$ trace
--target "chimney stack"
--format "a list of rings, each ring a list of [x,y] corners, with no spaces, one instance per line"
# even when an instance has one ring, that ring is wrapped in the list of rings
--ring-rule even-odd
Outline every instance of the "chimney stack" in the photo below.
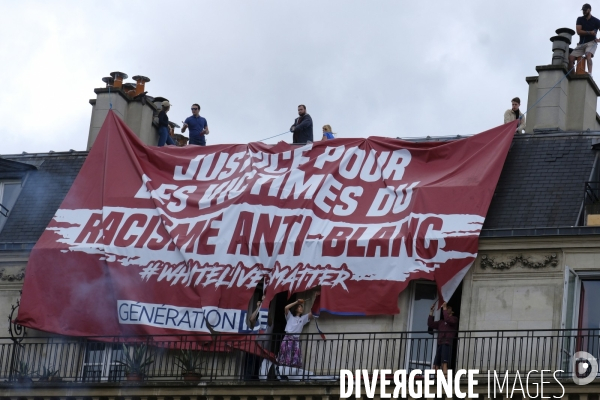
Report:
[[[584,74],[577,75],[572,73],[567,76],[571,41],[575,31],[569,28],[561,28],[556,30],[556,36],[551,37],[553,55],[551,64],[538,66],[535,68],[539,75],[525,78],[529,85],[529,92],[527,106],[528,111],[526,123],[526,133],[546,133],[566,131],[583,131],[588,129],[596,131],[600,130],[600,117],[596,112],[597,99],[600,94],[600,90],[590,75]]]
[[[136,88],[134,96],[136,96],[144,92],[145,87],[145,83],[150,81],[151,80],[147,77],[139,75],[135,75],[132,79],[136,81]]]
[[[146,144],[155,146],[158,141],[157,130],[153,123],[153,118],[157,108],[153,100],[148,102],[145,96],[135,97],[144,92],[145,83],[151,80],[145,76],[135,76],[136,84],[122,82],[129,76],[122,72],[116,71],[102,79],[106,87],[93,89],[97,97],[89,102],[93,106],[88,139],[88,150],[91,148],[110,109],[126,123],[131,130]]]

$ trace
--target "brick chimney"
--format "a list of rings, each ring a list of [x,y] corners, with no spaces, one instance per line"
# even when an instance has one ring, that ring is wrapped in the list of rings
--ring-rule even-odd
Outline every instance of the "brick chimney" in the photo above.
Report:
[[[97,97],[89,101],[92,106],[92,112],[87,149],[91,148],[106,117],[112,102],[112,109],[145,144],[155,146],[158,141],[157,129],[153,122],[153,117],[157,109],[153,99],[145,94],[145,84],[151,80],[138,74],[134,78],[138,84],[123,82],[129,76],[122,72],[116,71],[111,73],[109,77],[101,78],[106,83],[106,87],[93,89]]]
[[[596,112],[597,100],[600,95],[600,90],[591,76],[587,73],[579,74],[572,73],[548,93],[551,88],[564,77],[568,70],[568,57],[571,50],[569,46],[575,33],[571,28],[561,28],[556,30],[556,36],[551,37],[553,55],[551,64],[536,67],[539,76],[526,77],[526,81],[529,85],[529,91],[527,108],[526,133],[544,133],[566,131],[600,130],[600,117]],[[534,104],[545,95],[533,109]]]

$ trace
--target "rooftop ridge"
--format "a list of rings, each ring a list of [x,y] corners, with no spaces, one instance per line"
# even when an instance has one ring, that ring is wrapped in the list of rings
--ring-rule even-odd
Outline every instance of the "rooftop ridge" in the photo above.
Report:
[[[40,157],[55,157],[68,155],[79,156],[88,155],[90,151],[62,151],[58,152],[50,151],[49,152],[33,153],[11,154],[0,154],[0,158],[8,158],[12,159],[17,158]]]
[[[539,139],[547,138],[568,137],[600,137],[600,131],[567,131],[559,132],[551,131],[553,132],[541,133],[540,132],[534,133],[516,134],[513,139],[532,139],[530,138]],[[474,136],[475,135],[447,135],[445,136],[436,136],[414,137],[396,137],[396,139],[407,141],[423,141],[446,140],[459,140]]]

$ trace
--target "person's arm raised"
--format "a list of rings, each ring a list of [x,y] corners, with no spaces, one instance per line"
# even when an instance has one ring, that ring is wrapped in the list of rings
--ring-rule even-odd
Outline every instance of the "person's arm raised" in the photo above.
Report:
[[[257,306],[253,313],[251,315],[249,319],[250,325],[252,326],[249,326],[252,330],[257,320],[258,314],[259,314],[262,302],[261,300],[257,301]]]
[[[304,301],[303,299],[299,299],[292,303],[288,304],[285,308],[285,315],[287,316],[289,312],[289,310],[297,304],[301,304],[305,302]]]

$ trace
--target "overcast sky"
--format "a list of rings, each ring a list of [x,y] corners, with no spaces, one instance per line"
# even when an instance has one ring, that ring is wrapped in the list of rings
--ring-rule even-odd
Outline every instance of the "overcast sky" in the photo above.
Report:
[[[525,112],[528,90],[524,77],[537,75],[534,66],[550,64],[552,56],[550,38],[559,27],[574,28],[583,2],[548,0],[529,1],[519,0],[489,1],[474,0],[434,1],[412,0],[226,1],[6,1],[2,2],[0,54],[2,82],[0,92],[0,154],[76,150],[85,150],[91,114],[89,99],[95,98],[94,88],[105,86],[101,79],[113,71],[149,76],[148,95],[166,97],[173,103],[169,118],[178,123],[190,114],[190,104],[198,102],[211,130],[207,143],[247,143],[285,132],[297,115],[297,104],[306,104],[318,135],[323,124],[330,124],[340,137],[456,135],[474,134],[499,125],[512,97],[519,96]],[[291,141],[291,132],[279,138]]]

